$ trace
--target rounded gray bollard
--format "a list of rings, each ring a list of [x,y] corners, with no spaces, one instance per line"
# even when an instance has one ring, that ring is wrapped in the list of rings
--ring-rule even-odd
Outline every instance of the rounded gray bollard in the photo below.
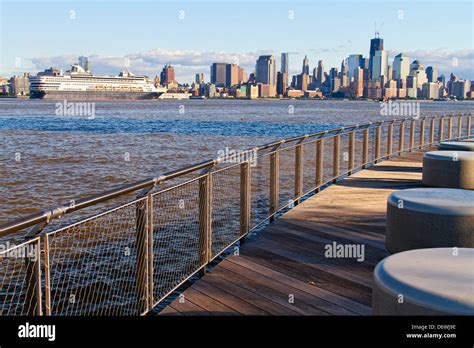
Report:
[[[472,141],[448,141],[446,142],[441,142],[438,146],[438,150],[444,151],[442,150],[463,151],[474,151],[474,142]]]
[[[462,151],[432,151],[424,153],[423,157],[423,174],[422,178],[423,184],[428,186],[453,188],[474,189],[474,152]]]
[[[372,309],[374,315],[474,315],[474,249],[464,248],[435,248],[408,251],[389,256],[378,263],[374,270],[374,285],[372,293]]]
[[[386,246],[387,250],[392,253],[415,249],[445,247],[465,247],[474,248],[474,191],[444,188],[417,188],[393,192],[388,198],[387,205]]]

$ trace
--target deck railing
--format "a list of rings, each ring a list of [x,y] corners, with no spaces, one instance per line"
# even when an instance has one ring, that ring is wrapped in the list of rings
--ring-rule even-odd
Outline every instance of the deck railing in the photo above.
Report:
[[[203,272],[213,260],[265,223],[270,222],[281,212],[296,205],[307,195],[317,192],[327,185],[383,159],[434,145],[444,140],[463,139],[471,136],[472,114],[454,115],[401,119],[343,127],[274,142],[248,150],[257,156],[236,162],[236,155],[230,155],[218,160],[211,160],[77,201],[71,204],[44,211],[0,226],[0,236],[12,235],[29,228],[22,243],[5,247],[0,252],[0,315],[138,315],[147,313],[181,285],[199,272]],[[64,215],[69,215],[89,207],[100,209],[101,205],[114,199],[126,197],[133,193],[137,196],[128,202],[49,231],[47,227]],[[170,184],[178,178],[182,182]]]

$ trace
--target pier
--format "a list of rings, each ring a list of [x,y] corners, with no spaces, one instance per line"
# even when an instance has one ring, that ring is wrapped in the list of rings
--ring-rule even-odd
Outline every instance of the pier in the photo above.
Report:
[[[421,162],[423,153],[444,140],[460,140],[470,138],[472,133],[472,114],[460,114],[393,120],[343,127],[281,140],[249,149],[255,156],[235,161],[236,154],[203,162],[127,185],[27,216],[0,226],[0,236],[22,241],[0,251],[0,315],[147,315],[162,307],[161,315],[371,315],[373,271],[375,265],[388,254],[384,245],[387,197],[393,191],[421,186]],[[339,254],[340,248],[345,248],[343,257]]]
[[[250,239],[239,248],[239,255],[229,255],[161,311],[160,315],[370,315],[373,269],[380,260],[389,255],[384,245],[386,207],[387,196],[393,191],[408,188],[421,187],[421,168],[423,151],[415,151],[397,158],[385,160],[340,181],[308,199],[283,215],[256,236]],[[325,257],[326,246],[335,243],[342,245],[365,245],[365,259],[349,258]]]

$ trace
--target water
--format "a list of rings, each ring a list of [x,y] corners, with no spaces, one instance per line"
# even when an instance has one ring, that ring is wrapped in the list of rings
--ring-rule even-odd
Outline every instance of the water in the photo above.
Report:
[[[96,102],[94,119],[89,119],[85,116],[56,116],[56,101],[0,99],[0,223],[30,213],[115,187],[119,185],[149,177],[196,162],[217,157],[218,151],[227,148],[239,150],[282,138],[318,131],[339,126],[381,120],[379,102],[360,101],[230,100],[143,101],[137,102]],[[473,111],[474,104],[466,102],[423,102],[421,106],[421,115]]]

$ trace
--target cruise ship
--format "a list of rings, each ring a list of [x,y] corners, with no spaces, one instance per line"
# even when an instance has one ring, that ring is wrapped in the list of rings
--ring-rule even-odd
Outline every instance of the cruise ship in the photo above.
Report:
[[[136,76],[129,72],[122,72],[117,76],[95,76],[78,64],[73,64],[70,70],[65,72],[55,68],[51,68],[30,77],[30,98],[53,99],[80,100],[131,100],[156,99],[162,94],[166,92],[166,87],[157,87],[145,76]]]

